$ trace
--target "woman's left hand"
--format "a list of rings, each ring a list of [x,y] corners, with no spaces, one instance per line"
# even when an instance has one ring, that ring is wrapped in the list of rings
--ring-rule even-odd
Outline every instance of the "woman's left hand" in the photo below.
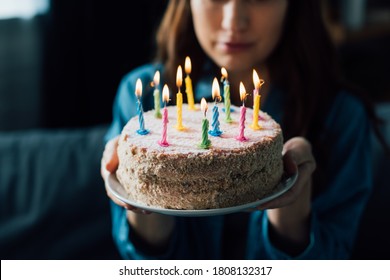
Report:
[[[269,221],[275,230],[279,235],[292,241],[301,242],[306,241],[308,232],[307,228],[311,210],[311,191],[312,175],[316,167],[316,163],[311,150],[311,144],[305,138],[299,137],[295,137],[285,143],[283,149],[283,154],[284,168],[287,173],[293,173],[298,171],[298,177],[296,182],[292,188],[281,196],[260,206],[258,209],[262,210],[267,209],[267,213]]]
[[[292,174],[298,172],[298,177],[296,182],[290,190],[283,195],[275,199],[260,206],[259,209],[270,209],[288,206],[294,203],[302,196],[307,196],[312,174],[317,166],[311,150],[311,144],[304,138],[300,137],[296,137],[291,139],[284,144],[283,151],[284,170],[289,174]]]

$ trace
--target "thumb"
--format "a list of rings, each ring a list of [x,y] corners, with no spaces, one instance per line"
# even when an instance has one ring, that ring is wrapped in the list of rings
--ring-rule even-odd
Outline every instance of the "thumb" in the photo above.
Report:
[[[119,164],[119,161],[117,151],[119,136],[118,136],[110,140],[106,145],[106,147],[104,153],[105,163],[105,167],[110,173],[114,173],[117,169]]]

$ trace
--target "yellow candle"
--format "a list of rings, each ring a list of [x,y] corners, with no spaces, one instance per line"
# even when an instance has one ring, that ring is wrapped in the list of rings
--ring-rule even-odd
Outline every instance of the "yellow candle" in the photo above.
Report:
[[[185,128],[182,123],[182,109],[183,99],[182,94],[180,90],[180,88],[182,84],[182,69],[180,65],[177,70],[176,85],[177,83],[178,88],[178,92],[176,96],[177,115],[177,120],[176,129],[179,130],[184,130]]]
[[[253,130],[257,130],[261,129],[261,127],[258,122],[259,118],[260,104],[261,95],[260,94],[260,89],[263,84],[264,84],[264,80],[260,79],[259,78],[257,73],[254,69],[253,72],[253,81],[255,89],[254,89],[253,93],[254,97],[253,110],[253,121],[251,125],[250,126]]]
[[[258,130],[262,128],[261,127],[258,123],[258,119],[260,103],[260,95],[254,93],[254,102],[253,111],[254,109],[253,116],[253,121],[250,127],[254,130]]]
[[[189,110],[197,110],[197,108],[195,107],[193,90],[192,83],[190,76],[189,76],[191,72],[191,61],[189,57],[187,56],[185,60],[185,70],[186,74],[187,74],[185,79],[186,91],[188,103],[189,106],[188,107]]]

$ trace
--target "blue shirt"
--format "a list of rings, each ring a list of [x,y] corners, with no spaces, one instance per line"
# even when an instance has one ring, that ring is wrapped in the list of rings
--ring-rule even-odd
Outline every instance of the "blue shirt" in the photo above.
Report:
[[[337,140],[331,149],[333,153],[329,157],[329,166],[325,173],[329,175],[326,179],[326,189],[312,201],[312,211],[310,225],[310,240],[308,245],[302,253],[293,257],[275,247],[270,240],[268,232],[268,221],[266,211],[258,211],[250,213],[246,233],[246,247],[244,255],[245,259],[344,259],[349,258],[352,249],[360,218],[369,195],[372,184],[370,148],[370,125],[363,105],[358,99],[342,91],[337,97],[327,117],[324,131],[338,136]],[[158,255],[151,255],[131,241],[132,229],[127,221],[125,209],[112,203],[113,236],[117,246],[123,258],[130,259],[222,259],[222,239],[225,216],[195,217],[176,217],[176,226],[172,237],[165,252]],[[126,123],[130,118],[136,115],[136,97],[134,93],[136,80],[139,77],[143,82],[144,86],[152,81],[156,69],[162,70],[161,65],[153,65],[149,64],[134,70],[123,78],[120,84],[113,108],[113,122],[105,139],[112,138],[119,134]],[[281,122],[283,109],[283,93],[273,88],[262,106],[262,110],[268,113],[283,126]],[[211,93],[212,77],[205,76],[195,87],[195,99],[197,103],[203,97],[209,97]],[[153,88],[147,85],[143,92],[142,99],[144,112],[153,108]]]

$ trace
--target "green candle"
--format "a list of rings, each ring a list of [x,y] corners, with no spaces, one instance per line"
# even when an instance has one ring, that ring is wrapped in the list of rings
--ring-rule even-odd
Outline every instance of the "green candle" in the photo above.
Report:
[[[154,91],[153,96],[154,94],[154,100],[155,112],[154,116],[157,118],[162,118],[162,115],[160,109],[161,109],[160,100],[160,93],[158,89],[156,88]]]
[[[230,92],[230,86],[227,80],[225,80],[224,83],[224,96],[225,114],[225,122],[230,123],[232,122],[232,119],[230,115],[231,110],[230,105],[231,107]]]
[[[155,88],[153,95],[154,97],[154,102],[155,112],[154,116],[157,118],[162,118],[162,115],[160,109],[161,109],[160,100],[160,93],[158,88],[160,80],[160,72],[158,71],[157,70],[154,76],[153,83],[153,84]]]
[[[225,68],[223,66],[221,69],[222,79],[224,87],[224,96],[225,116],[225,122],[230,123],[234,122],[233,121],[230,115],[231,111],[230,105],[231,107],[230,92],[230,85],[228,81],[228,74]]]
[[[203,149],[207,149],[211,146],[211,142],[208,138],[209,122],[207,118],[206,117],[207,107],[207,103],[205,99],[203,98],[202,97],[201,104],[201,109],[204,113],[204,118],[202,121],[202,140],[200,144],[198,146]]]

